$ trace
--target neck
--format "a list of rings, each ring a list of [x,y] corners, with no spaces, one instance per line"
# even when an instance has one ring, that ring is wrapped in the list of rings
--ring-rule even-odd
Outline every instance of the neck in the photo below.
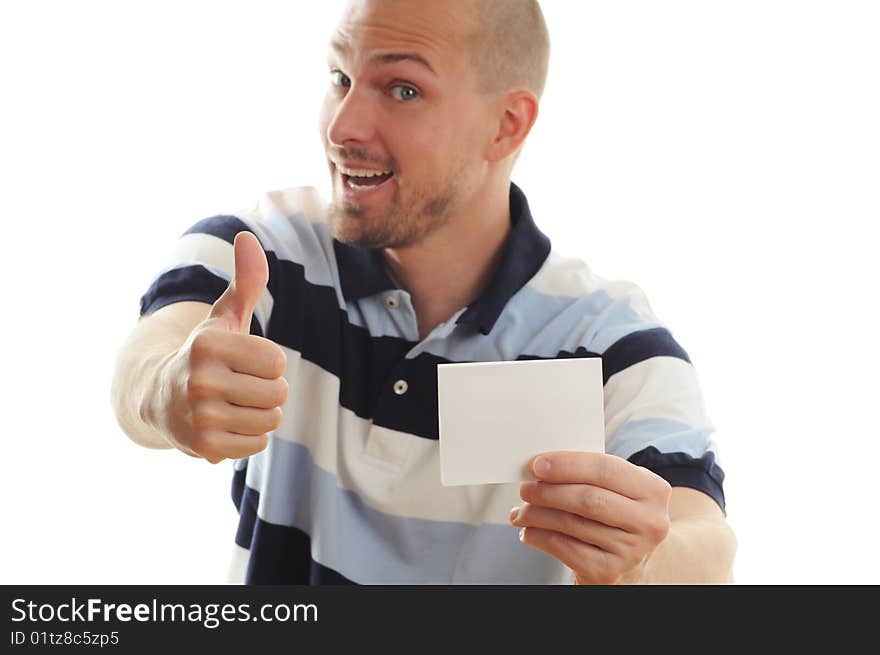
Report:
[[[474,194],[475,201],[454,216],[445,224],[416,243],[400,248],[385,248],[383,253],[393,277],[412,297],[417,319],[420,339],[424,339],[437,325],[448,320],[455,312],[476,300],[489,283],[510,230],[509,182],[499,184],[490,192]]]

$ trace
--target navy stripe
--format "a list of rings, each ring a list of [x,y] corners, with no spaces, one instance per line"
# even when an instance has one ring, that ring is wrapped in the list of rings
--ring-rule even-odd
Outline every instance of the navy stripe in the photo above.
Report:
[[[436,365],[452,361],[425,351],[411,360],[404,357],[417,343],[393,336],[372,336],[366,328],[351,323],[333,287],[308,282],[303,264],[280,258],[272,251],[266,251],[270,274],[268,288],[274,300],[267,338],[300,353],[302,357],[340,378],[340,404],[362,418],[373,421],[376,425],[430,439],[439,438]],[[179,300],[198,300],[213,304],[229,284],[202,266],[188,266],[168,272],[158,278],[142,299],[142,313]],[[620,339],[603,354],[603,382],[628,367],[655,356],[672,356],[691,361],[667,329],[661,327],[632,333]],[[198,222],[186,233],[207,233],[232,243],[237,232],[251,231],[241,218],[219,215]],[[556,358],[600,356],[580,346],[574,352],[558,351]],[[393,385],[399,379],[405,379],[410,387],[405,397],[394,394]],[[262,334],[254,316],[251,332]],[[549,358],[522,354],[517,360]]]
[[[245,465],[243,469],[238,470],[234,470],[231,485],[231,496],[236,510],[240,513],[245,484],[247,469],[247,461],[245,461]]]
[[[614,375],[633,365],[654,357],[663,356],[675,357],[691,363],[684,349],[675,340],[667,328],[659,327],[630,333],[613,344],[602,354],[592,352],[583,347],[579,347],[573,352],[561,350],[556,354],[555,359],[602,357],[603,384],[607,384],[608,380]],[[531,355],[520,355],[516,360],[540,360],[548,358]]]
[[[384,260],[379,250],[363,248],[342,243],[333,238],[334,255],[336,259],[339,275],[341,290],[345,299],[352,301],[373,295],[385,290],[397,288],[385,271]]]
[[[653,446],[649,447],[634,454],[627,459],[632,463],[648,469],[662,477],[673,486],[683,486],[693,488],[705,493],[714,499],[726,514],[725,498],[723,490],[724,472],[716,463],[714,452],[708,451],[698,459],[683,452],[663,453]]]
[[[197,301],[212,304],[221,296],[230,283],[201,265],[191,265],[174,269],[159,276],[140,299],[140,316],[150,314],[163,307],[174,303],[186,301]],[[263,332],[255,315],[252,315],[250,333],[263,337]]]
[[[620,339],[608,348],[603,355],[603,367],[606,382],[613,375],[633,365],[654,357],[663,356],[675,357],[691,363],[688,355],[666,328],[659,327],[651,329],[633,332]]]
[[[512,296],[517,292],[540,270],[551,250],[551,244],[549,238],[541,232],[535,224],[525,195],[519,187],[511,182],[509,196],[509,212],[511,217],[512,229],[504,245],[495,274],[478,299],[458,318],[457,323],[473,323],[483,335],[488,335]]]
[[[274,303],[267,338],[298,352],[304,358],[340,378],[340,404],[362,418],[372,421],[377,425],[431,439],[438,439],[437,379],[436,366],[452,361],[424,351],[412,360],[404,357],[417,343],[392,336],[373,337],[366,328],[351,324],[333,288],[307,282],[303,265],[280,259],[271,250],[267,254],[270,271],[269,287]],[[226,288],[227,282],[198,264],[169,271],[156,280],[142,300],[142,311],[146,313],[164,305],[182,300],[198,300],[212,304]],[[635,332],[619,340],[603,354],[603,382],[629,366],[654,356],[674,356],[689,362],[688,356],[665,327]],[[555,358],[594,357],[601,356],[582,347],[573,352],[559,351]],[[393,393],[394,381],[406,379],[410,387],[405,397]],[[255,334],[262,334],[254,316],[251,331]],[[228,237],[240,226],[228,225],[225,230]],[[548,359],[525,354],[517,360]]]
[[[431,439],[438,439],[437,379],[436,366],[451,360],[426,352],[407,360],[404,355],[415,346],[416,342],[390,336],[372,337],[367,329],[351,323],[333,288],[307,282],[302,265],[270,255],[270,264],[278,273],[270,282],[270,291],[275,301],[267,337],[300,353],[303,358],[319,366],[340,379],[340,404],[362,418],[371,419],[377,425]],[[629,366],[654,356],[677,356],[689,362],[687,355],[665,327],[636,332],[621,339],[602,356],[604,381]],[[573,353],[559,351],[557,358],[600,356],[580,347]],[[410,388],[404,397],[393,393],[394,381],[405,378]],[[535,356],[523,355],[516,359],[548,359]]]
[[[277,525],[263,521],[257,514],[259,502],[259,492],[245,485],[245,471],[236,471],[233,477],[233,497],[239,497],[239,521],[235,539],[238,545],[249,550],[249,559],[244,584],[257,585],[291,584],[298,585],[351,585],[355,583],[336,571],[311,559],[311,541],[309,535],[294,527]]]
[[[199,221],[187,230],[184,235],[196,233],[207,234],[220,238],[233,245],[235,235],[240,232],[244,231],[253,233],[250,227],[238,217],[230,215],[217,215]]]

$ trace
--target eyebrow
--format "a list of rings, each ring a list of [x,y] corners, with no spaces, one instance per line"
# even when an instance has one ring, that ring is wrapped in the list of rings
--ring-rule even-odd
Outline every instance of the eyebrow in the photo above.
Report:
[[[424,57],[416,53],[410,52],[401,52],[399,53],[387,53],[374,55],[370,61],[384,64],[388,64],[403,61],[412,61],[426,68],[437,77],[436,71]],[[345,54],[349,52],[349,47],[342,42],[335,40],[330,43],[330,48],[338,54]]]

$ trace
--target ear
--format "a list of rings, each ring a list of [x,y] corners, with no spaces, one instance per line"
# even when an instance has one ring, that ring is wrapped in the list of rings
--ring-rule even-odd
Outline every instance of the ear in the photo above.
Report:
[[[507,92],[499,102],[497,114],[498,119],[496,132],[489,145],[486,157],[490,161],[501,161],[518,150],[528,135],[537,118],[539,104],[537,99],[531,91],[524,89]]]

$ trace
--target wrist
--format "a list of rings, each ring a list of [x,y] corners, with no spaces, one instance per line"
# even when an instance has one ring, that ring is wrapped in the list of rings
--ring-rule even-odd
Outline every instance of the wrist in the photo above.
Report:
[[[170,436],[168,421],[169,407],[174,398],[173,387],[176,376],[173,375],[173,365],[177,350],[159,356],[155,361],[146,363],[146,378],[138,402],[138,416],[147,430],[162,440],[152,439],[154,447],[166,448],[175,446]]]

